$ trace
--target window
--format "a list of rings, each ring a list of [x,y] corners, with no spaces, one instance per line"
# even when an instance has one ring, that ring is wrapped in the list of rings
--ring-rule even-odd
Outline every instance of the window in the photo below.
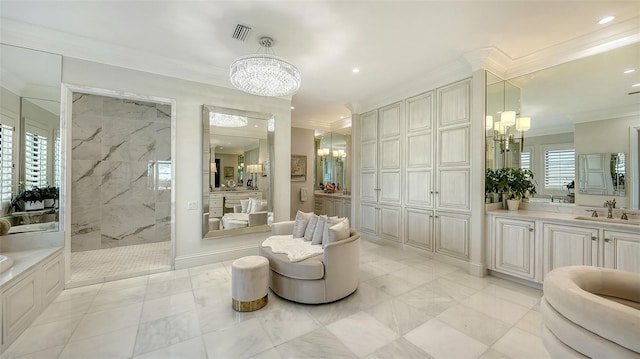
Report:
[[[545,189],[554,189],[561,190],[563,186],[564,186],[575,179],[575,150],[572,148],[559,148],[555,149],[545,149],[544,154],[544,185]]]
[[[531,150],[524,150],[524,151],[520,153],[520,168],[525,169],[531,169]]]
[[[25,188],[28,190],[34,187],[45,187],[47,184],[47,138],[44,136],[35,134],[30,132],[26,132],[26,141],[25,145],[26,149],[25,154]]]
[[[13,160],[13,134],[14,132],[13,127],[1,124],[0,127],[0,208],[4,209],[9,207],[12,195]]]

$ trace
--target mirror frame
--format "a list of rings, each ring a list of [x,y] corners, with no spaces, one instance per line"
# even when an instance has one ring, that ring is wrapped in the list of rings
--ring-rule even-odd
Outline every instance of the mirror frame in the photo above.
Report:
[[[263,177],[267,177],[266,199],[269,212],[273,212],[273,177],[270,175],[273,173],[274,139],[274,126],[272,124],[276,117],[273,114],[230,108],[204,104],[202,112],[202,124],[203,128],[202,143],[202,203],[201,207],[202,229],[202,235],[203,239],[209,239],[233,236],[242,234],[271,231],[270,226],[266,225],[225,230],[221,231],[209,231],[209,218],[210,168],[211,157],[210,146],[211,127],[209,117],[209,112],[215,112],[248,117],[255,119],[267,121],[267,130],[266,134],[267,144],[267,153]]]

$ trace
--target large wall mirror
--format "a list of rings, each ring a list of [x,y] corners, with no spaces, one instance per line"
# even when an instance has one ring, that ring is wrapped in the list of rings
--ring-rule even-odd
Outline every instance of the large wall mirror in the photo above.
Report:
[[[59,218],[58,211],[60,178],[60,112],[61,56],[8,45],[0,43],[0,208],[3,217],[13,224],[9,234],[42,231],[57,231]]]
[[[203,110],[203,238],[214,238],[254,232],[270,231],[269,224],[273,221],[272,198],[273,188],[271,180],[273,151],[274,120],[272,115],[214,106],[204,105]]]
[[[317,133],[315,137],[316,162],[315,179],[314,188],[318,190],[324,190],[325,186],[330,183],[335,186],[335,191],[349,191],[351,187],[350,161],[351,157],[351,127],[346,127],[335,131]]]
[[[640,130],[640,92],[632,85],[640,83],[640,42],[504,81],[492,74],[487,75],[486,168],[519,167],[533,170],[537,187],[536,201],[573,202],[584,205],[601,205],[606,197],[616,196],[620,207],[637,208],[638,198],[631,198],[632,187],[638,188],[638,178],[632,178],[631,173],[637,173],[638,159],[628,156],[634,149],[637,154],[638,143],[633,143],[633,132]],[[504,111],[514,111],[515,121],[507,119],[511,125],[505,128],[501,124]]]

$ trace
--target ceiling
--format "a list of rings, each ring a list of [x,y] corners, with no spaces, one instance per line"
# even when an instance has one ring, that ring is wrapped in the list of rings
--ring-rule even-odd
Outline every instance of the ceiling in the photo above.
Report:
[[[254,53],[258,50],[257,38],[267,35],[275,38],[274,52],[298,66],[302,73],[302,87],[292,100],[292,124],[299,127],[324,128],[350,114],[347,105],[377,96],[452,62],[462,61],[464,54],[490,46],[498,48],[511,59],[516,60],[577,38],[600,32],[619,23],[640,20],[640,2],[636,1],[474,1],[165,1],[4,1],[0,2],[0,13],[4,21],[37,26],[58,54],[223,86],[231,86],[227,78],[229,65],[238,56]],[[253,27],[245,43],[231,38],[237,23]],[[607,25],[598,25],[597,21],[607,15],[615,15],[616,19]],[[352,67],[358,67],[361,73],[353,74]]]

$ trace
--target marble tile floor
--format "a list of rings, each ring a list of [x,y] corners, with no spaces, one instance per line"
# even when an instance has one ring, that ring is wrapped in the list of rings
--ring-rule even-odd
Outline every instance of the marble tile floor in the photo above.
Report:
[[[65,290],[3,354],[4,358],[310,358],[549,358],[540,338],[541,319],[538,309],[542,291],[493,277],[477,278],[466,274],[456,267],[428,258],[417,252],[365,240],[361,252],[361,282],[357,291],[341,301],[323,305],[306,305],[289,302],[270,292],[267,306],[255,312],[237,313],[231,307],[231,262],[220,263],[120,280]]]
[[[70,287],[74,287],[116,280],[167,271],[171,269],[170,262],[171,245],[170,241],[108,248],[104,249],[75,252],[71,252],[71,270]]]

